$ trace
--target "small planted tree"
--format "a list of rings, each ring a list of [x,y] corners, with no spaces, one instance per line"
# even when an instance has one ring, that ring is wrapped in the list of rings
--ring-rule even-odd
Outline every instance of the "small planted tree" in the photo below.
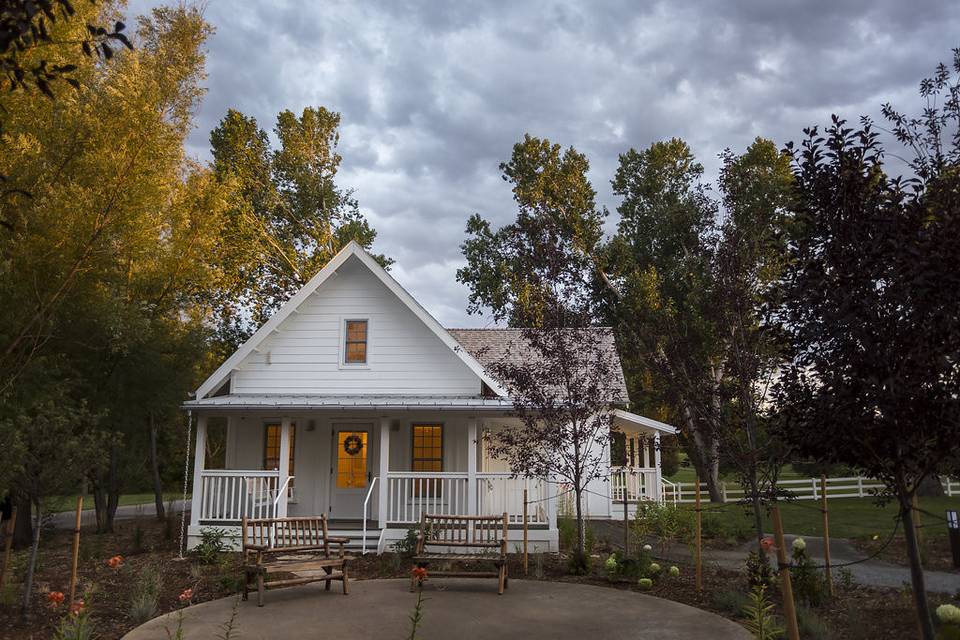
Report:
[[[489,443],[491,454],[508,462],[514,474],[545,478],[569,487],[574,496],[577,525],[577,545],[574,558],[575,570],[586,569],[585,533],[583,508],[589,482],[605,476],[611,430],[611,411],[617,403],[623,401],[623,385],[611,331],[607,328],[554,326],[548,329],[516,329],[503,357],[487,367],[490,374],[500,380],[513,402],[515,415],[521,424],[491,432]]]
[[[897,504],[906,540],[915,603],[924,639],[934,639],[911,503],[922,483],[949,468],[960,434],[960,288],[960,140],[955,134],[960,118],[960,51],[955,52],[953,72],[941,64],[935,77],[920,83],[926,106],[921,119],[907,118],[886,105],[884,112],[897,139],[916,154],[905,179],[888,176],[881,139],[868,120],[857,131],[837,117],[822,136],[813,128],[795,155],[797,194],[789,264],[783,286],[782,325],[793,346],[793,359],[779,387],[784,422],[783,437],[797,446],[801,454],[824,462],[847,464],[882,480]]]

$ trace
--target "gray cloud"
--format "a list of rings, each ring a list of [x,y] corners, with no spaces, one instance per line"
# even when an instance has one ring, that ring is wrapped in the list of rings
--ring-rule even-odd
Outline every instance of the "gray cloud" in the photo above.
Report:
[[[909,3],[898,0],[651,2],[402,2],[244,3],[210,0],[205,14],[218,31],[209,44],[209,90],[189,145],[195,156],[208,157],[208,134],[230,106],[256,117],[268,129],[279,111],[319,104],[343,113],[341,185],[354,188],[361,206],[379,232],[377,248],[397,259],[394,276],[445,325],[484,325],[487,319],[465,316],[467,292],[454,281],[466,218],[476,211],[502,224],[515,215],[508,185],[500,179],[498,167],[525,132],[577,147],[592,160],[591,177],[604,205],[616,210],[609,184],[620,152],[674,136],[686,138],[714,178],[719,151],[743,149],[758,134],[782,143],[802,136],[802,127],[826,123],[833,112],[854,120],[861,114],[877,115],[882,102],[891,101],[913,112],[920,107],[916,86],[958,43],[960,15],[951,1]],[[152,2],[134,2],[131,11],[144,11]]]

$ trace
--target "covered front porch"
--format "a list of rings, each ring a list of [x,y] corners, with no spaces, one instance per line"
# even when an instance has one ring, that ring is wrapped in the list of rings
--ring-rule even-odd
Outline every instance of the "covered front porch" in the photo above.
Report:
[[[616,517],[623,513],[624,503],[631,518],[636,511],[638,503],[645,501],[663,502],[664,496],[661,466],[661,435],[673,435],[677,431],[669,425],[629,412],[619,410],[614,412],[612,420],[616,436],[617,446],[612,456],[610,475],[611,516]]]
[[[507,513],[512,527],[520,529],[524,518],[524,491],[530,540],[544,550],[557,548],[555,485],[538,478],[515,478],[500,464],[486,455],[483,434],[509,421],[503,409],[488,411],[404,407],[378,410],[314,407],[232,408],[195,408],[196,421],[193,496],[188,545],[198,544],[203,527],[216,527],[238,536],[240,518],[328,515],[334,533],[352,538],[354,547],[364,551],[382,551],[418,522],[423,513],[446,515],[479,515]]]

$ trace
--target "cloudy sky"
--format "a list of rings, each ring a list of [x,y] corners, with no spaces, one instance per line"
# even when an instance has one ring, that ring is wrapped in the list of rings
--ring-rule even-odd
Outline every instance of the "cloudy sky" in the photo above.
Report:
[[[379,233],[376,248],[396,259],[393,275],[446,326],[485,326],[489,319],[465,314],[467,291],[455,282],[465,221],[474,211],[503,224],[517,213],[497,167],[525,131],[580,150],[590,158],[592,182],[614,219],[616,203],[609,186],[620,152],[679,135],[688,141],[714,181],[718,154],[726,147],[741,151],[757,135],[781,142],[801,138],[803,126],[825,123],[833,112],[855,120],[859,114],[876,114],[886,100],[912,112],[918,111],[917,84],[960,43],[960,11],[953,0],[714,1],[536,2],[297,1],[268,2],[208,0],[206,15],[217,31],[209,44],[207,95],[189,146],[196,156],[208,159],[208,134],[229,107],[239,109],[270,129],[278,111],[321,105],[342,114],[340,185],[354,188],[362,209]],[[142,11],[153,2],[134,0],[131,10]]]

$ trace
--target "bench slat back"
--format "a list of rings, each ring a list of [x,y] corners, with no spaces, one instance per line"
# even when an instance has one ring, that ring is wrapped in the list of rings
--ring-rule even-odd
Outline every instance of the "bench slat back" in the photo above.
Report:
[[[421,531],[423,535],[423,545],[450,547],[501,547],[508,536],[508,513],[495,516],[465,516],[433,515],[424,513],[421,519]]]
[[[303,548],[315,548],[322,547],[326,552],[328,548],[328,527],[326,515],[322,515],[318,517],[298,517],[263,519],[250,519],[244,518],[241,525],[243,545],[264,546],[271,550],[277,550]]]

